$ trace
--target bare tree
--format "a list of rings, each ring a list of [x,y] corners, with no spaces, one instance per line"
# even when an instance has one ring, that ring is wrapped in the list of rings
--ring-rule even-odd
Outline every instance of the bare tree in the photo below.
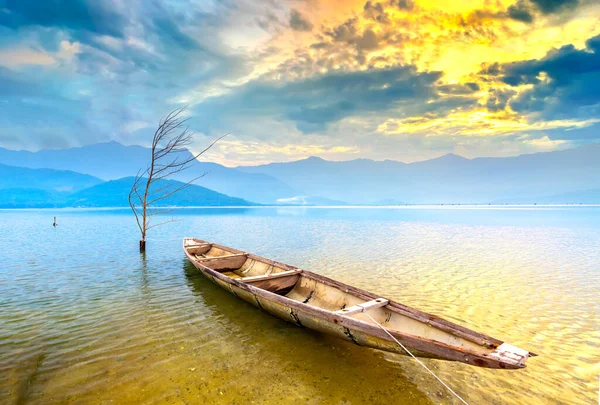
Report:
[[[168,208],[160,208],[160,203],[164,200],[187,187],[197,180],[203,177],[206,173],[182,183],[168,183],[164,182],[156,187],[159,182],[188,169],[196,160],[200,156],[226,135],[219,137],[206,148],[196,155],[189,153],[188,148],[194,135],[187,126],[188,118],[184,118],[185,106],[170,112],[166,117],[162,118],[157,129],[154,134],[151,149],[151,159],[147,169],[138,171],[128,196],[130,206],[135,216],[141,235],[139,246],[141,252],[146,250],[146,236],[148,231],[153,228],[175,220],[171,219],[152,224],[153,217],[160,214],[166,214],[172,210]]]

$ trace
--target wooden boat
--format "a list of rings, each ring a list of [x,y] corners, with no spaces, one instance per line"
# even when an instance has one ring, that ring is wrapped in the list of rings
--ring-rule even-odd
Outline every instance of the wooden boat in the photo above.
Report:
[[[183,242],[184,251],[190,262],[208,278],[232,294],[263,310],[284,320],[344,339],[358,345],[401,354],[408,354],[390,336],[386,331],[412,352],[415,356],[461,362],[476,366],[499,369],[516,369],[525,367],[526,360],[535,354],[429,314],[317,274],[235,249],[193,238],[186,238]],[[377,325],[368,315],[382,326]]]

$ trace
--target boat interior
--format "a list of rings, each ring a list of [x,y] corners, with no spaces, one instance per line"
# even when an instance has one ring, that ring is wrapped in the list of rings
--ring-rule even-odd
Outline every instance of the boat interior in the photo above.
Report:
[[[184,245],[189,255],[202,265],[234,279],[305,304],[354,318],[372,324],[372,320],[362,311],[368,311],[369,315],[386,328],[442,342],[446,344],[480,352],[488,352],[502,342],[476,333],[461,327],[420,312],[389,301],[374,295],[300,269],[256,256],[251,254],[193,239],[186,239]],[[441,327],[432,327],[432,320]],[[455,327],[459,328],[461,332],[456,334]],[[452,327],[444,327],[445,323]]]

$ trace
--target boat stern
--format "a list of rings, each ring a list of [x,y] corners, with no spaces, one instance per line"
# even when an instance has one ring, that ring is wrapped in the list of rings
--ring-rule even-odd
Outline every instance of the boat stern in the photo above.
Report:
[[[503,343],[494,350],[494,351],[486,356],[497,361],[498,361],[500,368],[522,368],[526,367],[525,363],[529,357],[538,356],[536,354],[507,343]]]

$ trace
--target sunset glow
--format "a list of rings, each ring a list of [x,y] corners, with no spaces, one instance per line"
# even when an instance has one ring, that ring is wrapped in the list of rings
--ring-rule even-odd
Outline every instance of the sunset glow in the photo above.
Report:
[[[248,0],[229,5],[221,2],[167,1],[148,7],[117,1],[85,2],[73,1],[67,14],[51,6],[40,12],[31,1],[8,2],[0,13],[0,101],[5,112],[0,118],[0,146],[17,149],[61,148],[114,140],[127,144],[145,144],[159,117],[174,108],[188,103],[191,127],[199,134],[194,147],[200,148],[219,134],[230,133],[229,139],[211,152],[210,159],[229,165],[285,161],[319,154],[338,161],[360,157],[413,161],[468,150],[468,156],[501,156],[571,147],[599,141],[600,113],[600,7],[597,2],[573,0],[466,1],[454,2],[403,0],[277,2],[272,5]]]

